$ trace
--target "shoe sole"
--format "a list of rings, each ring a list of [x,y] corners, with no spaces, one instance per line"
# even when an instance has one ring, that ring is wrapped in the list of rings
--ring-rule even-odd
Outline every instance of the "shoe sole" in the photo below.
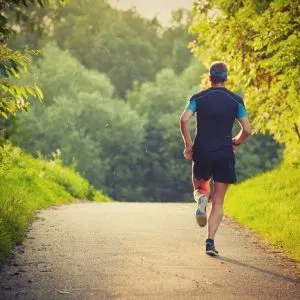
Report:
[[[218,256],[220,255],[212,250],[208,250],[207,252],[206,250],[206,254],[213,257]]]
[[[207,223],[207,216],[205,215],[196,215],[196,220],[199,226],[201,227],[205,227]]]
[[[196,220],[199,226],[201,227],[205,227],[207,223],[206,206],[208,201],[208,197],[204,195],[198,199],[198,204],[200,201],[200,204],[196,211]]]

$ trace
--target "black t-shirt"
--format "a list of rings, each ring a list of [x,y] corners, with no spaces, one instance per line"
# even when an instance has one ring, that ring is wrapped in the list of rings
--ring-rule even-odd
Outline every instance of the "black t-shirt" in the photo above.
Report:
[[[197,133],[194,142],[194,149],[198,149],[207,152],[220,150],[220,148],[232,146],[232,130],[235,119],[245,117],[248,115],[242,99],[240,96],[230,91],[224,87],[211,87],[192,96],[188,105],[187,108],[197,113]]]

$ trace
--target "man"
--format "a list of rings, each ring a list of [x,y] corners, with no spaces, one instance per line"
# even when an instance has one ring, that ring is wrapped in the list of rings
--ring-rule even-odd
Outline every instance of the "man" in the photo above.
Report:
[[[180,127],[185,146],[184,155],[187,160],[193,160],[193,176],[194,198],[198,205],[196,212],[196,219],[200,227],[204,227],[207,223],[206,206],[210,195],[211,197],[212,206],[208,219],[208,234],[206,242],[206,254],[213,256],[219,255],[214,244],[215,235],[221,222],[223,215],[223,203],[225,195],[229,185],[236,182],[235,159],[234,153],[239,145],[250,135],[252,130],[247,117],[247,112],[241,97],[225,88],[225,83],[228,76],[228,72],[226,64],[222,62],[214,62],[211,66],[209,72],[209,78],[211,83],[211,87],[192,96],[188,105],[184,111],[180,119]],[[195,112],[197,112],[197,132],[193,144],[192,142],[189,129],[189,121]],[[238,135],[232,138],[232,130],[235,119],[239,122],[241,129]],[[210,180],[213,179],[213,191],[211,195],[210,191]]]

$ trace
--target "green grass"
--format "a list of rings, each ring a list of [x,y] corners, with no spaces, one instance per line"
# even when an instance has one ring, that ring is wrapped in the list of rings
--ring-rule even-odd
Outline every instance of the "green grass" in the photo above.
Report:
[[[300,167],[284,164],[276,169],[248,180],[236,186],[231,187],[225,202],[225,210],[226,214],[233,217],[240,223],[257,232],[273,244],[281,247],[288,255],[300,262],[300,171]]]
[[[111,200],[106,196],[96,190],[74,170],[69,168],[64,167],[57,161],[47,161],[34,158],[24,153],[19,148],[14,148],[9,145],[5,145],[0,151],[0,264],[4,260],[10,249],[17,243],[21,242],[28,224],[34,215],[34,211],[46,208],[54,204],[74,202],[74,198],[83,199],[87,199],[101,202]]]

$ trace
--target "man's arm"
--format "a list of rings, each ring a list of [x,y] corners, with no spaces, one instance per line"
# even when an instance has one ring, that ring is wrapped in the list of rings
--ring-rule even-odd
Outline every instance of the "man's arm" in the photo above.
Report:
[[[242,117],[237,119],[241,127],[241,129],[239,133],[233,138],[233,144],[237,146],[238,145],[241,143],[252,134],[252,128],[247,117]]]
[[[181,133],[184,143],[185,147],[184,154],[185,158],[189,160],[192,159],[192,141],[189,128],[189,121],[192,116],[193,116],[194,112],[189,109],[185,109],[180,119],[180,127]]]

